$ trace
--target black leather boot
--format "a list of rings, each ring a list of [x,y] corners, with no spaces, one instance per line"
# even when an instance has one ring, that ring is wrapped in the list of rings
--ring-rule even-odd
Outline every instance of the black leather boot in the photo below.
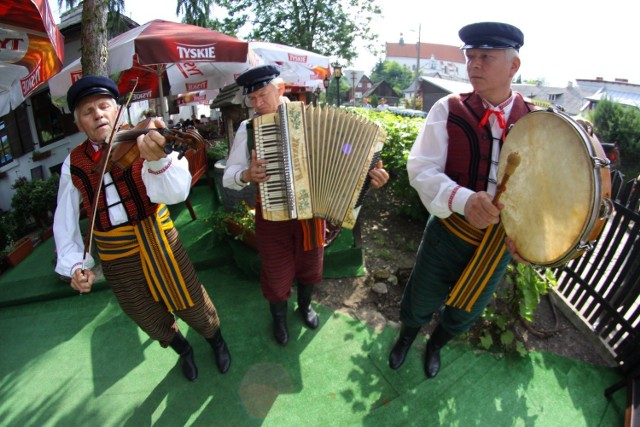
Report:
[[[427,344],[425,358],[424,367],[425,373],[428,378],[433,378],[438,374],[441,365],[440,358],[440,349],[455,336],[451,334],[438,325],[433,332]]]
[[[182,333],[178,331],[169,345],[174,351],[179,354],[182,362],[182,371],[185,377],[190,381],[194,381],[198,375],[198,370],[194,360],[193,349],[189,343],[182,334]]]
[[[389,366],[393,369],[398,369],[404,363],[406,356],[420,329],[420,328],[409,327],[403,324],[398,339],[391,352],[389,358]]]
[[[220,328],[213,337],[208,339],[207,340],[214,351],[217,366],[219,370],[222,374],[226,373],[230,369],[231,359],[230,353],[226,344],[222,336]]]
[[[288,305],[286,300],[274,304],[270,304],[270,309],[273,319],[273,331],[274,337],[278,343],[284,346],[288,343],[287,314]]]
[[[317,314],[311,306],[311,302],[313,290],[313,285],[308,285],[299,283],[297,288],[298,290],[298,300],[299,310],[302,316],[304,323],[311,329],[316,329],[319,324],[319,319]]]

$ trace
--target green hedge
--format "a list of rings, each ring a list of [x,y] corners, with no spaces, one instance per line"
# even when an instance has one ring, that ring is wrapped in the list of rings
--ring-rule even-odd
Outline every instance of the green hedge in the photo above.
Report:
[[[374,110],[357,108],[357,112],[378,123],[384,128],[387,134],[387,138],[381,155],[385,169],[389,172],[391,178],[389,184],[394,196],[395,208],[397,212],[417,220],[426,220],[428,214],[417,193],[410,185],[406,166],[409,152],[416,139],[421,127],[424,122],[424,118],[403,117],[387,111],[379,112]]]

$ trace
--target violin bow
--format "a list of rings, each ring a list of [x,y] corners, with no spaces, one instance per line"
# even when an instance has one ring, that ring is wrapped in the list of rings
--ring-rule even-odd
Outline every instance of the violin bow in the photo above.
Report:
[[[91,253],[93,237],[93,227],[97,214],[99,197],[103,186],[104,177],[108,165],[108,161],[105,161],[101,171],[99,180],[94,194],[93,203],[93,211],[89,220],[87,237],[85,242],[81,268],[84,275],[87,257],[87,253]],[[138,83],[138,78],[136,78],[131,80],[127,89],[128,96],[125,104],[121,106],[116,117],[115,122],[107,142],[105,141],[107,145],[106,159],[109,159],[111,152],[113,139],[121,125],[122,112],[130,105],[133,95]]]

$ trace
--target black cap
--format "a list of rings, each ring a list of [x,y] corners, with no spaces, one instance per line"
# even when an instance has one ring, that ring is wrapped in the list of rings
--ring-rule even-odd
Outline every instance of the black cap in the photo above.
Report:
[[[253,68],[239,75],[236,79],[237,84],[244,87],[243,95],[246,95],[256,91],[266,86],[273,80],[280,75],[280,71],[275,65],[262,65]]]
[[[510,24],[494,22],[482,22],[468,25],[459,30],[459,36],[464,44],[460,49],[470,49],[474,48],[487,49],[502,49],[513,48],[517,50],[524,45],[524,36],[521,30]]]
[[[80,101],[85,98],[93,95],[102,94],[107,95],[117,100],[119,99],[119,93],[117,85],[109,78],[101,76],[85,76],[75,82],[70,88],[67,93],[67,104],[71,112],[73,112]]]

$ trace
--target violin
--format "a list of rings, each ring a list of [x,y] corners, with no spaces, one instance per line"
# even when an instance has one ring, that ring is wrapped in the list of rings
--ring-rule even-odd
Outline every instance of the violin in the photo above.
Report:
[[[196,129],[191,129],[183,130],[163,128],[147,128],[148,120],[145,120],[132,129],[118,131],[111,140],[111,150],[103,149],[101,156],[95,171],[103,171],[108,172],[115,166],[126,171],[140,156],[139,149],[137,143],[137,136],[145,134],[155,131],[163,135],[167,139],[163,149],[167,155],[174,151],[178,152],[178,158],[181,159],[185,154],[188,149],[203,146],[205,142],[203,138]]]

